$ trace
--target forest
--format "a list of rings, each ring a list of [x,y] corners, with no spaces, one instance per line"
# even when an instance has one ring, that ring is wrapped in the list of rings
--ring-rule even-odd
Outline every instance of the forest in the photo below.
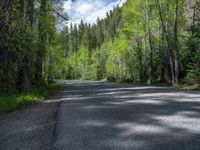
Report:
[[[72,24],[61,29],[56,29],[57,20],[69,20],[71,18],[62,13],[62,1],[52,0],[0,0],[0,92],[13,91],[19,91],[33,88],[42,87],[50,83],[55,79],[104,80],[122,82],[128,82],[136,84],[165,84],[177,87],[184,85],[196,87],[200,87],[200,0],[129,0],[121,7],[117,6],[112,11],[108,12],[104,19],[97,19],[96,24],[88,24],[83,21],[79,24]]]
[[[0,0],[0,150],[200,150],[200,0]]]

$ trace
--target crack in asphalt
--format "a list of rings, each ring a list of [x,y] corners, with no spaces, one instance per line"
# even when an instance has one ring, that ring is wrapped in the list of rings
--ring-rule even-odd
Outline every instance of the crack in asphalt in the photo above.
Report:
[[[58,138],[57,135],[57,131],[58,121],[57,120],[60,108],[60,107],[62,103],[62,101],[61,101],[59,102],[58,102],[56,111],[54,115],[54,119],[55,121],[53,133],[52,138],[52,146],[51,144],[52,148],[50,149],[53,149],[54,145]]]

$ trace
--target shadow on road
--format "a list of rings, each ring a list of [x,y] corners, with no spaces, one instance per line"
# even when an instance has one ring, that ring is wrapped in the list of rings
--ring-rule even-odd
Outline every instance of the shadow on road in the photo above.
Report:
[[[175,89],[169,88],[134,86],[126,84],[119,84],[102,82],[86,81],[62,81],[64,84],[64,88],[54,96],[49,98],[43,103],[38,105],[26,107],[4,116],[0,116],[0,150],[11,150],[22,149],[27,150],[31,149],[36,150],[122,150],[200,150],[200,93],[196,92],[179,91]]]
[[[1,116],[0,117],[0,150],[49,150],[52,148],[53,138],[52,140],[55,125],[56,121],[55,120],[55,115],[57,111],[59,105],[59,99],[58,102],[52,103],[43,103],[35,105],[29,106],[24,107],[5,115]],[[59,94],[49,98],[52,99],[58,99],[60,98]]]
[[[65,90],[61,91],[62,95],[61,99],[62,103],[60,109],[56,132],[57,136],[55,142],[55,148],[59,149],[86,150],[90,149],[101,150],[117,150],[115,149],[124,150],[132,149],[151,150],[200,150],[200,94],[197,92],[189,92],[181,91],[169,88],[160,88],[152,87],[134,86],[123,84],[116,84],[97,82],[66,81]]]

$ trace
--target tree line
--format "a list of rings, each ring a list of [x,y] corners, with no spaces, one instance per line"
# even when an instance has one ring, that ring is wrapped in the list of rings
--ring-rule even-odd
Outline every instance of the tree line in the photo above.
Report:
[[[52,81],[53,77],[53,73],[56,67],[56,62],[53,60],[57,60],[58,55],[62,55],[63,51],[59,51],[55,52],[56,42],[58,35],[56,32],[56,17],[54,9],[58,6],[55,1],[43,0],[1,0],[0,3],[0,91],[9,91],[24,90],[29,89],[35,87],[44,87],[47,83]]]
[[[65,49],[67,58],[66,59],[65,77],[72,79],[76,78],[89,79],[106,79],[114,81],[128,81],[136,83],[165,83],[177,86],[180,84],[187,84],[191,85],[200,83],[200,10],[200,0],[155,0],[151,1],[145,0],[129,0],[121,7],[123,8],[117,7],[112,11],[108,12],[105,19],[98,19],[95,25],[86,24],[82,22],[78,25],[67,27],[62,32],[65,36]]]
[[[116,7],[107,13],[104,19],[97,19],[96,23],[91,25],[82,21],[80,24],[67,26],[60,31],[56,29],[57,22],[59,16],[63,19],[69,19],[60,13],[62,2],[55,0],[0,0],[0,7],[0,91],[12,91],[43,87],[55,78],[70,79],[93,79],[97,80],[106,79],[112,81],[126,81],[134,83],[163,83],[177,86],[181,84],[196,85],[200,85],[200,0],[194,0],[129,0],[121,7]]]

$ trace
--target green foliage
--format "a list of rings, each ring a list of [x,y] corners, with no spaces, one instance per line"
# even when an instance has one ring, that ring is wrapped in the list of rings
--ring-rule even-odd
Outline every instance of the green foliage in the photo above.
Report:
[[[33,0],[28,1],[22,0],[10,1],[12,0],[4,0],[0,4],[0,51],[2,55],[0,57],[0,91],[15,91],[25,89],[31,89],[31,87],[40,87],[52,82],[55,79],[98,79],[96,80],[106,79],[116,81],[128,81],[136,83],[159,83],[178,84],[179,79],[185,84],[200,84],[200,35],[199,37],[200,29],[199,19],[200,13],[199,4],[199,0],[188,1],[184,0],[180,1],[176,0],[157,0],[153,1],[143,0],[129,0],[120,8],[118,6],[111,11],[107,13],[106,18],[102,19],[98,18],[96,24],[85,24],[82,20],[80,25],[73,25],[66,27],[59,34],[56,30],[56,20],[53,3],[46,0],[39,0],[36,8]]]
[[[191,10],[192,6],[186,9],[186,1],[175,1],[157,0],[153,1],[143,0],[128,0],[123,6],[122,8],[116,7],[113,11],[107,12],[107,17],[101,20],[97,18],[97,23],[93,26],[82,23],[79,26],[78,33],[79,40],[76,44],[80,46],[75,54],[73,46],[68,50],[69,54],[67,61],[67,72],[69,73],[68,78],[97,79],[105,79],[117,81],[130,81],[136,83],[170,83],[174,84],[174,78],[176,78],[176,82],[178,82],[180,73],[180,80],[193,84],[197,82],[199,83],[199,74],[200,70],[199,63],[199,32],[199,25],[197,16],[199,16],[199,10],[196,9],[196,11],[195,27],[187,32],[186,28],[192,17],[188,18],[182,14],[188,13],[192,14],[193,10]],[[195,9],[198,5],[198,1],[188,3],[193,5],[196,3]],[[71,29],[70,36],[74,36],[73,33],[75,29]],[[189,39],[185,40],[185,37],[189,35]],[[68,46],[72,42],[68,41]],[[177,21],[177,26],[174,25]],[[182,68],[179,68],[179,63]]]
[[[190,28],[189,29],[188,33],[189,39],[188,37],[186,44],[187,42],[187,47],[185,51],[184,52],[184,62],[186,70],[186,77],[184,78],[184,82],[189,85],[195,85],[195,87],[200,84],[200,16],[199,16],[195,14],[195,21],[193,18],[193,22]],[[200,2],[197,2],[195,7],[194,7],[196,12],[200,12]]]
[[[194,34],[190,36],[189,40],[188,41],[188,48],[190,52],[189,56],[187,56],[189,61],[187,64],[187,74],[185,78],[185,82],[191,84],[193,84],[200,83],[200,36],[199,31],[200,33],[200,28],[198,29],[196,29]]]
[[[66,78],[66,64],[67,66],[66,58],[66,54],[64,50],[65,50],[65,38],[64,33],[60,33],[62,34],[56,34],[55,33],[54,38],[51,42],[51,46],[49,50],[49,54],[50,54],[47,59],[47,65],[45,66],[49,66],[46,71],[48,76],[50,72],[51,74],[51,80],[54,79],[62,79]]]
[[[186,84],[182,86],[181,85],[181,89],[186,90],[200,90],[200,84],[198,83],[194,83],[190,85]]]
[[[125,40],[123,41],[120,39],[113,44],[111,39],[114,39],[117,33],[117,27],[122,26],[122,15],[121,8],[117,7],[115,10],[107,14],[107,18],[101,20],[97,18],[97,24],[92,26],[82,22],[79,26],[78,35],[77,35],[79,40],[78,43],[76,41],[76,45],[79,45],[78,51],[74,50],[77,48],[73,46],[74,41],[71,39],[76,39],[74,33],[76,32],[76,28],[71,28],[70,34],[66,36],[71,38],[66,45],[70,45],[67,47],[69,56],[67,59],[67,77],[72,79],[76,78],[87,79],[103,79],[108,77],[107,75],[111,73],[109,70],[113,68],[108,66],[109,63],[115,63],[107,60],[110,58],[111,53],[115,54],[115,50],[119,51],[119,53],[123,53],[124,46],[125,47],[123,42],[128,42]],[[111,46],[117,46],[119,50],[115,48]],[[111,43],[110,48],[109,43]]]
[[[59,90],[63,87],[62,86],[60,83],[56,82],[53,82],[47,86],[47,89],[50,91],[54,91]]]
[[[26,91],[10,93],[2,94],[0,96],[0,113],[3,113],[11,111],[19,107],[24,107],[22,106],[28,105],[35,104],[43,101],[45,97],[46,97],[53,92],[62,88],[62,85],[56,82],[53,82],[46,87],[48,88],[42,89],[31,89]]]
[[[63,44],[59,46],[60,37],[56,33],[56,20],[54,12],[52,10],[52,2],[51,4],[46,0],[41,0],[36,3],[34,0],[24,1],[26,0],[18,0],[14,1],[10,0],[3,0],[0,4],[0,51],[1,55],[0,64],[0,91],[9,91],[26,90],[36,86],[40,87],[45,85],[46,82],[51,82],[55,76],[55,74],[61,70],[60,64],[66,64],[64,59],[60,59],[65,57],[63,53]],[[36,4],[40,7],[35,7]]]
[[[22,93],[9,94],[1,95],[0,98],[0,110],[1,114],[3,112],[7,112],[12,110],[18,107],[19,107],[29,104],[34,104],[40,102],[44,99],[44,96],[46,96],[46,91],[32,90],[28,90],[30,91],[20,92]]]
[[[107,78],[110,80],[122,80],[126,78],[127,76],[126,61],[128,49],[128,43],[126,39],[127,38],[122,37],[118,37],[114,42],[110,41],[108,43],[105,48],[105,50],[108,54],[108,57],[106,62],[106,66]]]

